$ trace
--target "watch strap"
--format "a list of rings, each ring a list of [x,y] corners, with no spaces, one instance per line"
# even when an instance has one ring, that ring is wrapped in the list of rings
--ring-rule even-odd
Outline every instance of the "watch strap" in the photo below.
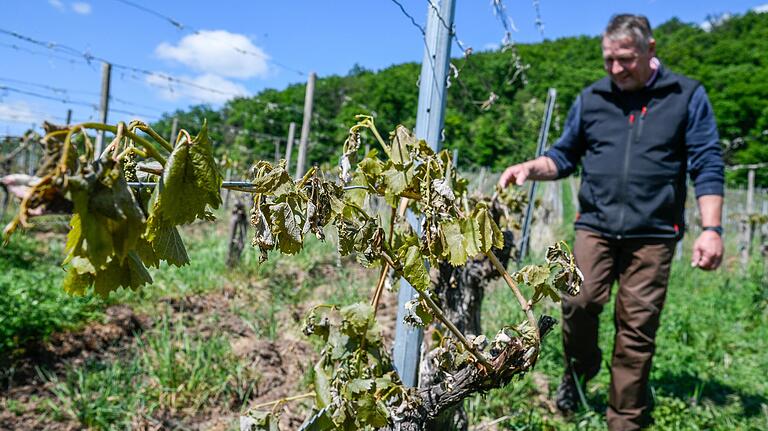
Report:
[[[721,226],[703,226],[702,229],[704,231],[712,231],[716,233],[720,236],[724,235],[723,234],[723,227]]]

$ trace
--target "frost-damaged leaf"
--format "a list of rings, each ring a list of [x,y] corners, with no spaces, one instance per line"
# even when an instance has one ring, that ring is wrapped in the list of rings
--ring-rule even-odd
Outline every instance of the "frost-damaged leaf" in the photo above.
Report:
[[[145,229],[145,220],[144,215],[138,203],[129,189],[127,183],[121,170],[116,167],[110,175],[112,182],[108,192],[101,196],[97,193],[91,196],[92,207],[97,202],[111,202],[110,210],[114,211],[115,217],[110,217],[110,228],[112,232],[115,255],[121,260],[125,258],[130,251],[134,250]]]
[[[414,299],[407,301],[404,306],[406,313],[403,319],[405,323],[415,327],[424,327],[428,325],[433,321],[433,317],[428,308],[420,299]]]
[[[350,129],[348,137],[343,146],[343,152],[339,162],[341,172],[340,173],[340,178],[344,184],[348,183],[352,180],[351,169],[352,164],[357,163],[357,156],[360,146],[360,140],[361,138],[359,130],[356,126]]]
[[[376,153],[374,149],[366,157],[357,164],[357,171],[363,174],[367,184],[371,186],[375,186],[379,177],[383,171],[384,163],[376,157]]]
[[[558,290],[573,296],[577,295],[583,283],[583,275],[576,265],[575,260],[568,247],[564,241],[560,241],[554,245],[549,247],[547,252],[546,259],[553,271],[553,287]]]
[[[405,165],[411,162],[410,149],[416,147],[418,141],[408,128],[402,125],[398,125],[395,131],[391,136],[391,145],[389,155],[392,162],[398,165]]]
[[[281,202],[270,207],[271,222],[274,227],[273,234],[276,239],[276,246],[282,253],[290,255],[298,253],[301,249],[303,244],[303,237],[301,229],[302,226],[300,213],[296,212],[287,202]]]
[[[75,256],[86,256],[97,269],[104,265],[111,256],[115,256],[120,260],[124,259],[129,251],[134,250],[144,230],[144,216],[133,195],[129,190],[120,166],[110,162],[99,162],[97,166],[101,173],[98,178],[93,173],[83,178],[70,178],[68,192],[73,204],[74,215],[70,221],[71,229],[68,235],[66,248],[67,256],[64,263],[68,262]]]
[[[421,292],[425,292],[429,286],[429,276],[424,261],[424,257],[421,253],[418,246],[410,246],[406,251],[403,261],[402,275],[415,289]]]
[[[271,230],[269,211],[268,205],[261,205],[255,204],[251,212],[251,223],[255,230],[254,237],[252,241],[252,245],[259,248],[260,254],[260,261],[263,262],[267,260],[268,252],[274,249],[275,245],[275,241],[274,236]],[[260,201],[261,197],[257,197],[256,200]]]
[[[258,161],[251,169],[253,176],[252,184],[254,189],[252,193],[261,194],[270,194],[278,196],[291,192],[295,189],[293,181],[286,169],[285,161],[283,159],[276,167],[265,161]]]
[[[212,153],[212,146],[207,134],[207,123],[204,122],[201,132],[190,142],[182,142],[175,147],[168,160],[163,173],[163,186],[151,207],[147,230],[147,237],[152,242],[158,225],[169,226],[175,226],[192,222],[196,219],[207,219],[206,206],[217,208],[221,202],[220,190],[223,179]]]
[[[273,412],[257,411],[248,414],[247,416],[240,416],[240,431],[279,431],[279,420]]]
[[[455,195],[452,189],[449,184],[448,180],[444,179],[434,179],[432,183],[433,190],[441,197],[450,202],[456,199]]]
[[[557,291],[553,288],[552,284],[550,268],[548,265],[528,265],[513,274],[513,278],[518,282],[529,286],[534,289],[534,293],[531,298],[531,303],[538,303],[543,297],[547,296],[554,301],[559,301],[559,297]]]

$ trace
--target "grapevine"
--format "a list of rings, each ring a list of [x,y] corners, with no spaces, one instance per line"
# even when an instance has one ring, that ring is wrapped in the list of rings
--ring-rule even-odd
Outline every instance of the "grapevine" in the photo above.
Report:
[[[308,234],[323,240],[327,229],[336,230],[340,255],[353,255],[362,266],[381,269],[370,303],[346,306],[322,305],[311,310],[305,320],[304,332],[325,344],[314,370],[314,407],[302,429],[345,429],[383,428],[414,429],[472,393],[504,385],[536,364],[542,337],[554,323],[551,318],[536,319],[532,307],[545,296],[558,301],[561,294],[577,294],[582,278],[564,242],[550,247],[543,265],[530,265],[510,275],[492,251],[504,246],[503,232],[489,211],[494,204],[513,212],[516,205],[507,192],[499,190],[491,201],[469,197],[466,180],[458,175],[447,151],[436,152],[401,125],[385,141],[369,116],[358,116],[345,143],[339,169],[335,174],[312,168],[301,178],[294,181],[283,162],[258,161],[251,167],[248,182],[231,188],[252,195],[250,221],[255,230],[252,243],[264,261],[273,250],[290,256],[301,251]],[[199,220],[210,220],[221,203],[222,176],[205,124],[195,137],[182,129],[174,143],[168,142],[143,122],[111,126],[88,122],[48,133],[43,140],[47,150],[36,180],[20,204],[18,213],[4,231],[6,239],[18,228],[30,226],[34,214],[60,196],[73,204],[63,263],[68,272],[62,288],[76,295],[91,290],[105,296],[119,288],[138,289],[153,282],[147,267],[159,268],[161,262],[183,267],[189,260],[178,227]],[[487,257],[506,282],[526,315],[526,321],[500,329],[492,341],[464,335],[441,310],[427,269],[445,263],[458,267],[477,257]],[[440,344],[439,369],[450,378],[430,388],[407,388],[400,381],[381,338],[375,313],[388,271],[412,284],[419,296],[409,303],[408,323],[425,326],[437,321],[452,334]],[[254,412],[243,420],[251,429],[275,429],[282,399],[268,412]],[[372,197],[382,198],[392,210],[388,221],[365,211],[365,202]],[[95,154],[87,131],[106,131],[115,137],[101,154]],[[383,148],[381,154],[374,150],[360,157],[360,135],[369,131]],[[403,220],[406,207],[420,218],[418,230]],[[519,285],[532,289],[531,299],[526,299]]]

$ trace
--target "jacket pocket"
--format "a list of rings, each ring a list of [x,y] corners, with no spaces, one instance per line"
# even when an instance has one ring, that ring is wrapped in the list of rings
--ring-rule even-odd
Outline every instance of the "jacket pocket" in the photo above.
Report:
[[[675,179],[664,176],[643,176],[635,175],[630,177],[628,184],[627,215],[624,228],[626,233],[632,235],[666,235],[675,233],[675,224],[677,208],[677,195]]]

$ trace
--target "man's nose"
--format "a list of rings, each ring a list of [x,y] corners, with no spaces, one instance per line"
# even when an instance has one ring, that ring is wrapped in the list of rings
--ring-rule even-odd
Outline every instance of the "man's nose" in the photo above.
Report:
[[[622,66],[618,60],[612,60],[610,64],[610,72],[613,74],[618,74],[622,72],[624,68]]]

